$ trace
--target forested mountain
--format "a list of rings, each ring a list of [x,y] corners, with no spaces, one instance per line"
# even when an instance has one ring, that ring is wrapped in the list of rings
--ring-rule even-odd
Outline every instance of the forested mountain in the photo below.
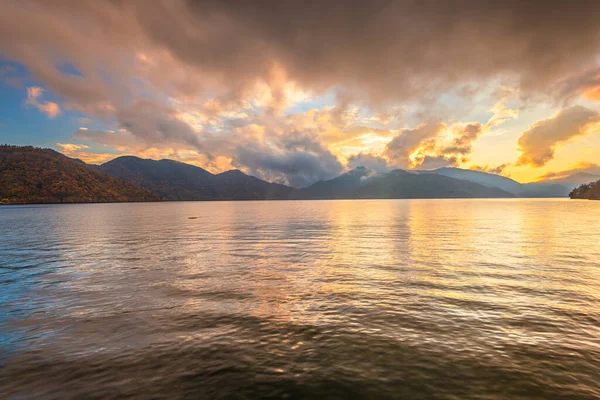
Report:
[[[30,147],[6,146],[0,146],[0,200],[4,203],[54,203],[156,201],[161,200],[158,196],[145,189],[104,174],[80,161],[69,158],[53,150]]]
[[[152,160],[129,156],[123,156],[96,167],[101,171],[116,177],[138,185],[148,189],[168,200],[243,200],[266,199],[285,199],[291,197],[294,189],[283,185],[267,182],[245,174],[237,169],[219,174],[213,174],[201,168],[191,165],[172,160]]]
[[[574,189],[568,196],[572,199],[581,199],[596,200],[600,200],[600,179],[598,181],[582,185]]]
[[[358,167],[333,179],[317,182],[307,188],[297,189],[274,183],[270,183],[236,170],[213,174],[199,167],[172,160],[151,160],[130,156],[119,157],[100,166],[87,165],[83,161],[69,158],[53,150],[29,147],[1,146],[0,151],[0,200],[9,203],[107,202],[120,201],[199,200],[328,199],[407,198],[496,198],[519,197],[566,197],[571,188],[567,184],[549,183],[522,184],[508,178],[492,174],[455,168],[446,168],[430,171],[406,171],[398,169],[387,173],[378,173],[364,167]],[[598,189],[590,183],[573,191],[572,196],[594,196]]]

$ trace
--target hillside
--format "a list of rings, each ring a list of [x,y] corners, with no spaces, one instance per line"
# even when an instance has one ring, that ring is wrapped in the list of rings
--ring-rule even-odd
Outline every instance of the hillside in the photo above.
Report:
[[[4,203],[66,203],[89,202],[113,202],[158,201],[159,197],[147,190],[107,175],[94,169],[80,161],[72,159],[52,150],[29,147],[7,146],[0,146],[0,200]]]
[[[600,179],[598,181],[582,185],[574,189],[568,196],[572,199],[581,199],[596,200],[600,200]]]
[[[122,156],[97,167],[101,171],[115,177],[138,185],[158,194],[168,200],[239,200],[282,199],[289,198],[294,189],[286,186],[267,182],[245,174],[237,169],[219,174],[213,174],[199,167],[172,160],[158,160],[143,159],[132,156]]]

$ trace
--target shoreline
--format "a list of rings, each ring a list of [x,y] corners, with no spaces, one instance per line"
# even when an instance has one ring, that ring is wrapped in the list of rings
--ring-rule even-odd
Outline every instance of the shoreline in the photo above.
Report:
[[[0,203],[0,206],[46,205],[63,205],[86,204],[119,204],[142,203],[169,203],[192,202],[241,202],[264,201],[321,201],[352,200],[442,200],[521,200],[526,199],[533,200],[538,199],[538,200],[561,199],[568,200],[600,200],[600,199],[583,199],[564,197],[436,197],[438,198],[430,197],[426,198],[420,197],[412,198],[332,198],[304,199],[300,198],[284,199],[208,199],[204,200],[200,199],[188,200],[170,200],[148,201],[128,201],[86,202],[44,202]]]

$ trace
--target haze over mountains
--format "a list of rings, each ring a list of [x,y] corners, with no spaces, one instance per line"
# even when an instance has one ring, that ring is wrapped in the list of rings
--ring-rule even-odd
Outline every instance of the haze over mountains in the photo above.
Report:
[[[199,167],[171,160],[152,160],[129,156],[120,157],[99,166],[86,164],[49,149],[38,149],[31,147],[2,146],[0,161],[0,199],[7,203],[32,203],[178,200],[239,200],[294,199],[459,198],[561,197],[567,197],[570,191],[581,184],[600,179],[592,174],[578,174],[556,181],[522,184],[509,178],[484,172],[454,168],[444,168],[428,171],[407,171],[398,169],[385,173],[379,173],[364,167],[358,167],[333,179],[317,182],[305,188],[298,189],[275,183],[270,183],[236,170],[213,174]]]

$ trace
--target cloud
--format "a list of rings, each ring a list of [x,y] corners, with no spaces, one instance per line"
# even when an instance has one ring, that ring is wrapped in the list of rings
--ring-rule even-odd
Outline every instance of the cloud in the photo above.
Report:
[[[519,112],[505,106],[506,94],[489,110],[493,114],[485,124],[479,122],[455,123],[450,126],[440,122],[423,124],[414,129],[404,129],[393,140],[389,142],[383,154],[391,164],[404,168],[414,168],[433,169],[448,166],[455,166],[468,161],[470,155],[473,151],[473,144],[483,135],[495,127],[507,121],[518,117]]]
[[[178,118],[178,113],[171,107],[159,105],[153,102],[145,100],[138,100],[130,106],[119,109],[116,114],[119,121],[119,126],[149,144],[162,143],[175,143],[186,144],[197,149],[202,147],[200,136],[189,124]]]
[[[27,105],[32,105],[52,119],[61,113],[60,108],[58,104],[54,102],[48,101],[44,102],[40,100],[44,92],[43,88],[35,86],[27,87],[27,99],[25,103]]]
[[[353,155],[348,158],[347,167],[349,169],[353,169],[361,166],[380,173],[384,173],[390,170],[386,159],[373,154],[363,153],[358,153],[360,154]]]
[[[475,1],[450,2],[438,7],[411,1],[391,1],[353,2],[351,6],[341,0],[322,2],[264,1],[260,7],[237,1],[160,1],[96,2],[62,1],[55,5],[43,1],[4,1],[0,6],[0,51],[8,57],[28,66],[35,77],[79,106],[88,107],[112,98],[115,92],[127,93],[141,83],[155,94],[162,92],[172,97],[191,96],[210,92],[231,101],[247,98],[259,82],[266,84],[270,106],[279,109],[288,101],[289,82],[299,89],[321,93],[341,87],[353,98],[365,99],[371,103],[425,99],[476,82],[484,83],[499,80],[517,85],[523,96],[546,95],[564,99],[583,89],[576,81],[583,82],[595,65],[600,38],[597,16],[600,6],[596,1],[578,2],[577,7],[563,2],[527,2],[511,1],[494,3]],[[57,56],[73,65],[82,75],[63,74],[55,63]]]
[[[484,2],[473,0],[453,1],[432,7],[428,3],[409,1],[346,2],[341,0],[303,2],[267,0],[260,5],[237,1],[136,0],[83,2],[77,1],[9,0],[0,2],[0,56],[25,66],[34,79],[58,97],[62,103],[39,102],[35,105],[51,117],[64,110],[75,111],[113,128],[114,132],[78,131],[74,137],[139,152],[164,149],[163,153],[187,154],[206,165],[232,165],[295,184],[327,176],[322,169],[327,166],[336,172],[351,155],[378,152],[391,166],[412,167],[445,162],[452,165],[468,159],[476,140],[495,126],[519,114],[498,102],[487,124],[440,117],[440,98],[450,94],[458,102],[475,99],[479,88],[495,85],[511,87],[514,95],[567,104],[579,95],[597,99],[600,31],[597,21],[600,3],[586,0],[574,6],[565,2]],[[293,107],[317,96],[332,98],[336,107],[299,111]],[[305,145],[289,149],[290,142],[278,137],[295,133],[310,139]],[[293,166],[306,164],[311,159],[318,165],[303,176]],[[386,129],[377,130],[357,124],[375,124]],[[75,73],[66,73],[60,66],[68,65]],[[444,120],[445,129],[431,128]],[[401,124],[418,128],[396,130]],[[416,110],[429,110],[422,118]]]
[[[537,122],[521,135],[518,141],[518,146],[521,153],[516,165],[523,166],[528,165],[534,167],[541,167],[554,158],[555,148],[577,137],[599,132],[595,126],[600,120],[600,112],[577,105],[561,110],[551,117]]]
[[[86,128],[80,128],[71,136],[75,139],[93,142],[100,144],[117,148],[128,148],[134,150],[142,150],[145,146],[136,137],[126,130],[122,129],[118,131],[108,130],[103,131],[99,130],[90,130]]]
[[[415,168],[417,167],[420,169],[429,170],[436,169],[444,167],[453,166],[457,165],[464,160],[452,155],[428,155],[420,154],[415,157]]]
[[[486,165],[482,166],[474,165],[469,167],[469,169],[478,171],[485,172],[498,175],[502,175],[503,171],[508,167],[511,165],[507,163],[504,164],[502,164],[494,166]]]
[[[90,146],[84,145],[71,144],[67,143],[65,144],[61,143],[57,143],[57,146],[64,152],[73,152],[84,149],[88,149],[89,147]]]
[[[435,148],[436,144],[436,140],[447,128],[446,124],[439,122],[428,122],[420,125],[413,129],[404,129],[388,143],[385,149],[384,154],[391,164],[401,168],[408,168],[413,167],[415,163],[409,157],[414,157],[420,153],[424,153]]]
[[[573,167],[567,170],[551,172],[546,173],[538,177],[537,180],[541,181],[548,180],[558,180],[563,179],[575,174],[582,173],[588,174],[595,175],[600,177],[600,164],[591,163],[587,162],[582,162],[577,164]]]
[[[174,140],[172,135],[163,135],[175,122],[169,121],[161,125],[163,130],[153,133],[155,140],[147,140],[148,134],[143,137],[134,134],[130,129],[143,129],[145,121],[133,121],[124,128],[114,131],[97,131],[80,129],[73,134],[75,139],[93,142],[113,147],[124,153],[145,154],[160,158],[165,152],[156,151],[152,143],[161,142],[163,148],[170,149],[169,157],[203,166],[210,170],[221,168],[237,168],[260,178],[287,184],[297,187],[307,186],[315,181],[334,177],[345,170],[338,158],[322,143],[324,134],[336,129],[324,110],[289,116],[274,120],[264,116],[240,121],[236,126],[218,134],[208,133],[196,135],[191,131],[190,143]],[[196,154],[190,158],[190,153]],[[151,127],[157,125],[152,122]]]
[[[69,157],[79,159],[87,163],[96,164],[100,164],[108,161],[115,158],[117,156],[115,154],[103,153],[97,153],[89,152],[88,150],[90,147],[86,145],[75,144],[69,143],[58,143],[56,144],[61,153]]]
[[[483,126],[479,123],[470,123],[456,130],[456,136],[450,145],[442,149],[440,153],[447,154],[457,154],[464,155],[472,153],[472,143],[478,139],[483,134]]]
[[[288,184],[294,187],[306,187],[318,180],[323,180],[332,178],[343,172],[343,167],[337,158],[323,146],[312,139],[299,133],[294,133],[280,136],[281,144],[275,148],[256,142],[247,142],[235,147],[235,161],[245,167],[250,174],[266,179]]]

